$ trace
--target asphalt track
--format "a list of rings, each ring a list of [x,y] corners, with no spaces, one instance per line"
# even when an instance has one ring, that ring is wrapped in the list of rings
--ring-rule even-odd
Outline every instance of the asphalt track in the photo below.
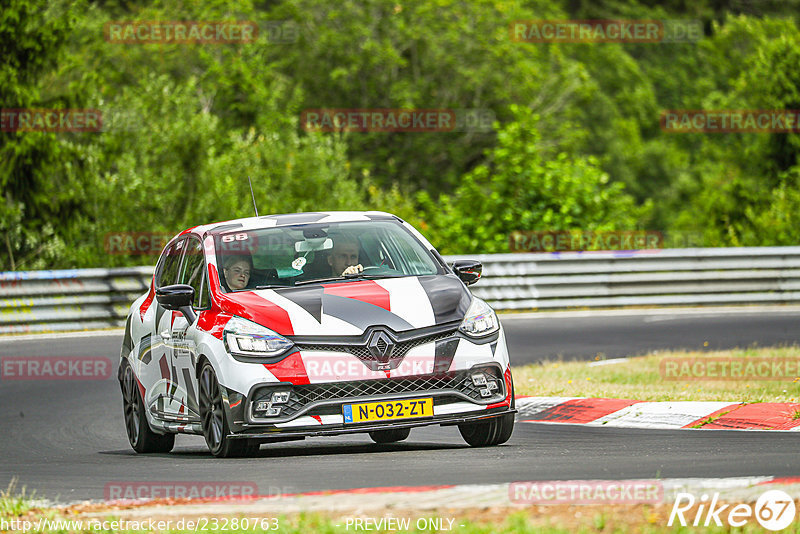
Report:
[[[173,453],[162,455],[135,455],[125,439],[118,383],[113,379],[94,381],[0,381],[0,489],[13,478],[41,497],[60,502],[103,499],[106,484],[135,481],[208,481],[255,482],[262,494],[384,486],[495,483],[523,480],[607,479],[760,476],[800,476],[797,433],[682,430],[647,430],[520,423],[507,445],[485,449],[467,448],[455,427],[414,429],[407,443],[377,446],[365,435],[313,439],[263,446],[255,459],[216,460],[208,454],[202,437],[179,436]],[[603,351],[607,357],[623,356],[653,348],[700,348],[706,340],[711,348],[735,346],[788,344],[797,342],[799,311],[786,310],[682,316],[667,314],[618,316],[503,318],[515,363],[558,357],[588,359]],[[0,340],[0,356],[108,356],[116,361],[122,334]]]
[[[791,345],[800,343],[800,307],[775,308],[765,307],[754,309],[745,308],[676,310],[669,309],[594,313],[573,312],[561,313],[516,315],[512,314],[501,315],[501,320],[505,329],[513,366],[545,360],[590,360],[598,356],[610,359],[646,353],[655,350],[719,350],[739,347]]]

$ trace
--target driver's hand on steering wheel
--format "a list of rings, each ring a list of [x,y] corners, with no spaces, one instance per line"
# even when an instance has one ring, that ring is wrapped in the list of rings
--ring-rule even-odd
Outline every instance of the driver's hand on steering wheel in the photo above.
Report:
[[[357,264],[357,265],[350,266],[345,269],[342,273],[342,276],[356,274],[362,272],[364,269],[362,265],[361,264]]]

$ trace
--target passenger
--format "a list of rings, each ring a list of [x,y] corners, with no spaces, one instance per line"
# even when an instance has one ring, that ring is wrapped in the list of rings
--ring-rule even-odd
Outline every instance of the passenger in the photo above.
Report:
[[[225,261],[223,267],[224,277],[230,290],[240,290],[245,288],[249,282],[252,269],[252,261],[249,257],[235,256],[230,256]]]
[[[342,276],[352,274],[356,274],[363,271],[363,267],[359,262],[359,256],[360,244],[357,238],[345,235],[340,235],[332,238],[334,245],[330,251],[327,260],[331,268],[331,272],[333,276]]]

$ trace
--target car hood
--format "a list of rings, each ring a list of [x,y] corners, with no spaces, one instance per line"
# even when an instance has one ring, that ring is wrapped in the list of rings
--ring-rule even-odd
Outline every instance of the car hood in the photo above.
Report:
[[[400,332],[462,320],[471,302],[471,294],[455,275],[447,274],[372,280],[349,281],[291,288],[257,290],[225,294],[220,304],[224,311],[249,319],[286,336],[316,336],[361,335],[368,327],[381,325]]]

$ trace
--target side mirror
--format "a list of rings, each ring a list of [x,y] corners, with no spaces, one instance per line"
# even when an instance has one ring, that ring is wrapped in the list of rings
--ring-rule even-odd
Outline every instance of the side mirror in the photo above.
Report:
[[[195,323],[196,315],[192,307],[195,292],[192,286],[185,284],[175,284],[161,287],[156,290],[156,298],[159,304],[166,309],[180,311],[190,324]]]
[[[480,279],[482,272],[482,263],[476,260],[457,260],[453,262],[452,267],[456,275],[467,285],[473,284]]]

